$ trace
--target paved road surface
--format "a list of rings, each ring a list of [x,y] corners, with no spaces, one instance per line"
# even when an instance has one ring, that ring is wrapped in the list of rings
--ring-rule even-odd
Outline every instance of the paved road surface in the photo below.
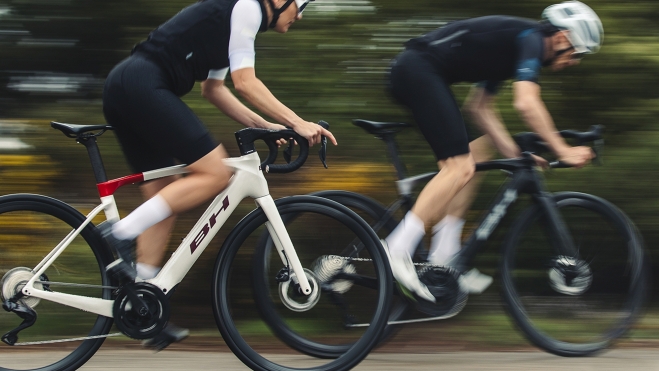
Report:
[[[406,354],[378,353],[372,354],[354,370],[373,371],[403,370],[407,371],[426,370],[449,370],[453,371],[472,370],[528,370],[585,371],[632,370],[636,371],[659,370],[659,350],[646,349],[642,350],[614,350],[590,358],[561,358],[537,351],[521,352],[466,352],[419,354]],[[247,369],[232,353],[220,352],[168,351],[155,354],[142,350],[101,350],[80,370],[106,370],[139,371],[146,370],[171,371],[215,370],[230,371]],[[294,364],[298,367],[304,367],[308,359],[301,357],[299,361],[292,360],[295,356],[279,355],[271,358],[278,357],[289,365]],[[29,355],[20,362],[24,367],[29,360]],[[0,359],[7,355],[0,353]]]

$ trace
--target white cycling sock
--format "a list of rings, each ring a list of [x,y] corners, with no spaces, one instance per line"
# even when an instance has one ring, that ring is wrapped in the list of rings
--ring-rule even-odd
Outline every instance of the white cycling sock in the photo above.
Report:
[[[411,257],[415,251],[417,246],[425,234],[425,227],[423,222],[420,218],[410,211],[406,215],[404,218],[390,235],[385,238],[388,245],[390,254],[399,256],[406,253]]]
[[[433,235],[431,239],[431,244],[428,259],[432,264],[442,265],[448,263],[453,256],[461,249],[461,236],[465,220],[451,215],[447,215],[442,220],[433,227]]]
[[[154,266],[147,264],[138,262],[136,265],[137,276],[143,280],[147,280],[153,278],[158,274],[161,269],[162,268]]]
[[[157,195],[145,202],[123,219],[113,225],[113,235],[118,239],[134,239],[150,227],[167,218],[172,215],[172,211],[165,199]]]

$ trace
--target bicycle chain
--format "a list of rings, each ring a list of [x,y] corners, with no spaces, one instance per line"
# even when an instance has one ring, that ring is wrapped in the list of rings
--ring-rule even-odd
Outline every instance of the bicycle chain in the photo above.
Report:
[[[350,261],[367,262],[372,262],[373,260],[369,258],[365,258],[347,257],[336,255],[326,255],[330,258],[337,258]],[[416,266],[427,267],[446,268],[450,268],[445,266],[441,265],[434,264],[426,262],[415,262],[413,264]]]

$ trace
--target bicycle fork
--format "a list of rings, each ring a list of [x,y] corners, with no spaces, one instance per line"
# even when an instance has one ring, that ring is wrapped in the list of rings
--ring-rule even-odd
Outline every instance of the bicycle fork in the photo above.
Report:
[[[552,246],[554,253],[558,256],[567,256],[577,259],[579,251],[575,244],[570,232],[563,220],[559,212],[555,201],[550,195],[544,195],[544,194],[536,198],[538,204],[542,211],[543,224]]]
[[[292,242],[274,202],[273,198],[269,195],[255,199],[258,206],[262,208],[268,219],[266,225],[269,233],[272,238],[278,253],[285,267],[278,275],[277,280],[286,281],[293,278],[294,283],[299,285],[300,289],[300,293],[307,296],[312,294],[312,289],[303,268]],[[290,275],[290,269],[294,271],[294,275]]]

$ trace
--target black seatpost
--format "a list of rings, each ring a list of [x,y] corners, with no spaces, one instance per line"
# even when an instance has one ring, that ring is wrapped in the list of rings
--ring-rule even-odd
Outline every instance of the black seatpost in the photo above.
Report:
[[[84,145],[87,149],[97,184],[102,183],[107,181],[107,176],[104,167],[99,149],[96,140],[96,136],[89,134],[83,134],[77,137],[77,142]]]
[[[397,174],[399,180],[403,179],[407,177],[407,172],[406,168],[401,159],[398,153],[399,152],[397,144],[395,140],[395,132],[390,134],[385,134],[381,136],[381,139],[385,141],[387,147],[387,151],[390,157]]]

